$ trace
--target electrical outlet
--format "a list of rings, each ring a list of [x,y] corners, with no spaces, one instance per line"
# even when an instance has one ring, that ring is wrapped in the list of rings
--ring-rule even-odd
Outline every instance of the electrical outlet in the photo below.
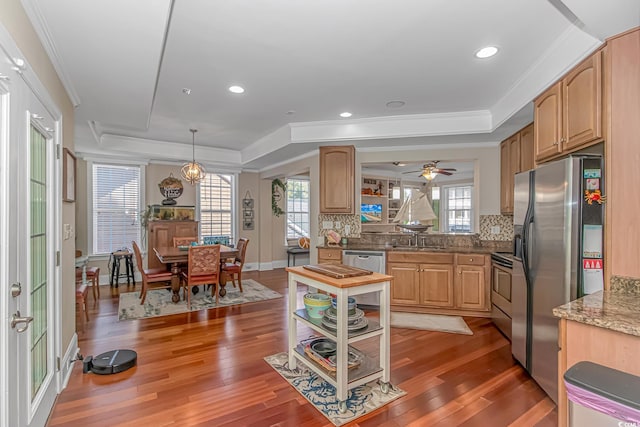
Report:
[[[499,234],[501,230],[500,226],[491,226],[490,230],[491,234]]]
[[[349,224],[345,224],[344,228],[344,232],[347,237],[350,233],[350,226]]]
[[[341,222],[339,221],[337,221],[334,223],[336,228],[339,229],[341,226]]]
[[[322,228],[325,229],[332,229],[333,227],[333,221],[322,221]]]

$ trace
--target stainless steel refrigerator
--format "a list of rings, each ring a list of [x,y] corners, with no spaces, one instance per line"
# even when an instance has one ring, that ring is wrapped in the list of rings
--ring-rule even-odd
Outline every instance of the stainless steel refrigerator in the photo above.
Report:
[[[601,195],[603,186],[602,158],[598,156],[574,156],[542,165],[535,169],[514,175],[514,256],[512,282],[512,354],[552,399],[557,402],[558,319],[551,314],[553,308],[603,288],[602,251],[603,208]]]

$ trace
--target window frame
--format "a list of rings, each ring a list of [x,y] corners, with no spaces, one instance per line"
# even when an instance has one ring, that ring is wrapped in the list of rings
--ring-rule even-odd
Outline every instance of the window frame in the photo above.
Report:
[[[227,175],[232,177],[231,187],[230,206],[231,230],[230,243],[234,245],[238,239],[238,209],[237,207],[242,203],[238,195],[238,172],[216,171],[214,172],[207,172],[207,176],[212,175]],[[203,241],[201,213],[201,190],[202,184],[198,183],[196,186],[196,219],[198,222],[198,237],[199,241]]]
[[[473,182],[457,182],[455,183],[439,185],[440,189],[440,228],[442,233],[475,233],[475,218],[474,216],[477,208],[475,200],[475,193],[476,189]],[[456,188],[462,188],[465,187],[470,187],[471,193],[469,198],[470,202],[469,217],[469,223],[470,231],[449,231],[449,222],[448,213],[451,211],[461,210],[460,211],[467,209],[448,209],[450,190]]]
[[[95,259],[108,259],[111,254],[98,254],[94,253],[94,227],[93,223],[94,212],[93,207],[94,203],[93,196],[93,169],[95,164],[121,166],[140,167],[139,184],[140,191],[139,198],[139,205],[142,212],[146,204],[145,200],[146,188],[146,169],[147,163],[140,161],[124,161],[116,159],[103,160],[89,157],[84,158],[87,166],[86,171],[87,217],[86,221],[87,237],[86,239],[88,255]],[[137,242],[141,242],[143,231],[141,227]]]
[[[311,237],[311,183],[309,177],[294,176],[287,178],[287,189],[285,193],[285,228],[284,232],[285,244],[293,240],[297,240],[301,237]],[[288,195],[289,189],[289,183],[292,181],[302,181],[307,183],[308,187],[307,192],[308,196],[307,203],[307,208],[306,214],[308,218],[308,222],[309,230],[307,236],[289,237],[289,199]],[[303,211],[298,212],[293,213],[302,213]]]

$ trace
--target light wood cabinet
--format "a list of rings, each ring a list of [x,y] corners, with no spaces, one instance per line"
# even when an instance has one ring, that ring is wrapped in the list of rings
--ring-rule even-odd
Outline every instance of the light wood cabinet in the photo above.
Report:
[[[456,308],[467,310],[471,310],[486,311],[490,310],[490,273],[488,257],[484,255],[463,255],[457,254],[456,257],[455,299],[456,303]]]
[[[533,151],[533,123],[518,132],[502,142],[500,148],[501,170],[501,214],[513,214],[514,202],[514,174],[531,169],[535,166]]]
[[[534,100],[534,124],[535,158],[537,162],[549,160],[559,155],[568,153],[598,142],[603,139],[602,110],[603,89],[602,76],[602,51],[599,50],[571,70],[567,75],[544,92]]]
[[[605,235],[606,239],[605,256],[605,277],[612,275],[640,278],[640,244],[640,222],[637,217],[640,207],[640,199],[633,190],[640,181],[640,136],[640,32],[639,28],[608,40],[605,55],[606,59],[605,74],[607,78],[605,83],[607,96],[606,104],[609,105],[605,146],[605,177],[606,212]]]
[[[355,148],[352,146],[325,146],[320,148],[320,213],[330,213],[355,214],[354,190],[355,184]]]
[[[395,278],[391,290],[391,303],[394,310],[407,311],[484,316],[490,316],[490,268],[486,255],[480,254],[476,255],[443,253],[415,252],[388,252],[387,273]]]
[[[454,303],[453,264],[420,264],[420,270],[421,296],[420,303],[425,306],[444,308],[454,308]]]
[[[147,245],[148,249],[148,268],[165,268],[164,264],[160,262],[152,248],[159,247],[169,247],[173,246],[173,237],[198,237],[198,221],[150,221],[148,227]]]
[[[318,264],[342,264],[342,248],[318,248]]]
[[[410,305],[420,305],[420,280],[419,265],[410,263],[389,263],[387,267],[387,274],[394,276],[394,282],[391,288],[391,304]]]

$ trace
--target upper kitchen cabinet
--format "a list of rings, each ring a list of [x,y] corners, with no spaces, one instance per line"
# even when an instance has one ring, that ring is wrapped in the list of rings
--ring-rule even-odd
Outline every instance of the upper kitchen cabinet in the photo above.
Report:
[[[513,214],[513,202],[514,174],[533,168],[535,164],[534,160],[533,145],[533,123],[518,132],[502,142],[500,148],[501,170],[501,214]]]
[[[567,75],[544,92],[534,102],[534,124],[535,158],[537,162],[543,162],[560,155],[565,154],[598,142],[603,139],[602,124],[602,50],[598,51],[571,70]]]
[[[355,168],[355,150],[354,146],[325,146],[320,148],[320,213],[347,214],[355,214],[354,206]]]

